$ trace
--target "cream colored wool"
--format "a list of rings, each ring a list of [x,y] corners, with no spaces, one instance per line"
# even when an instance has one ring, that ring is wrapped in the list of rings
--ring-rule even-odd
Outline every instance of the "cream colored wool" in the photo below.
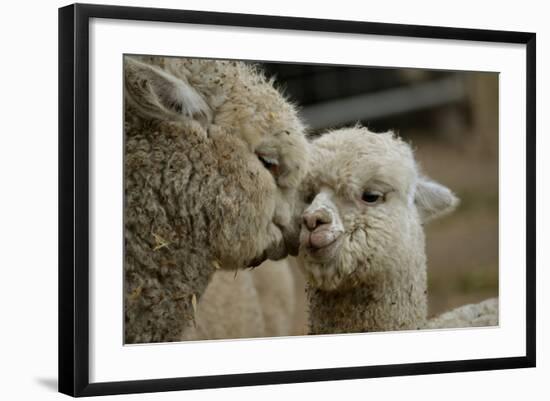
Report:
[[[433,329],[472,327],[478,327],[497,326],[499,323],[499,307],[498,298],[491,298],[477,304],[471,304],[465,305],[444,313],[436,317],[429,320],[426,328]]]
[[[194,325],[196,310],[212,276],[217,269],[233,269],[259,263],[266,258],[279,259],[287,256],[287,244],[296,244],[295,215],[296,188],[305,174],[307,152],[302,125],[294,108],[255,67],[236,62],[155,57],[126,57],[124,61],[125,95],[125,343],[177,341]]]
[[[236,274],[230,271],[221,270],[216,272],[202,297],[197,309],[196,318],[196,328],[186,331],[185,340],[203,340],[287,336],[297,334],[294,317],[296,313],[296,309],[293,276],[286,260],[281,261],[266,261],[256,269],[240,271]]]
[[[310,334],[317,334],[384,331],[425,328],[427,324],[427,276],[423,223],[453,210],[458,199],[446,188],[421,175],[410,146],[391,133],[375,134],[360,126],[327,133],[312,143],[310,156],[311,166],[304,182],[305,196],[312,203],[305,211],[325,222],[324,235],[338,236],[336,241],[320,250],[311,248],[310,229],[302,224],[302,240],[299,259],[308,280]],[[381,201],[369,205],[361,198],[365,191],[382,194]],[[434,325],[450,322],[450,317],[442,316]],[[470,315],[463,310],[462,314],[468,321],[463,325],[472,325]]]

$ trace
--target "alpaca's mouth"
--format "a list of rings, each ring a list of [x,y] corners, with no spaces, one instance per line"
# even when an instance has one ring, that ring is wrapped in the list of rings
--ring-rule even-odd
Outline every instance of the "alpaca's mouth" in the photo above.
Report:
[[[265,250],[261,255],[254,258],[247,263],[247,267],[251,267],[251,268],[259,266],[262,263],[266,260],[267,260],[267,253]]]
[[[279,260],[284,258],[288,256],[290,251],[289,246],[290,245],[286,239],[284,233],[283,228],[278,225],[274,223],[270,225],[272,230],[271,232],[274,239],[266,248],[250,260],[248,262],[245,266],[251,267],[255,267],[267,260]]]
[[[302,230],[300,237],[300,251],[316,259],[326,259],[335,256],[339,247],[341,237],[341,233],[333,231],[327,232],[314,231],[310,232],[306,230]]]

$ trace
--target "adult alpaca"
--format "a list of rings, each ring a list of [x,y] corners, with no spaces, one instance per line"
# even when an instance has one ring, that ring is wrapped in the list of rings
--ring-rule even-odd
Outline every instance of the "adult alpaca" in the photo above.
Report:
[[[451,191],[421,175],[410,147],[391,133],[375,134],[364,128],[357,127],[328,133],[314,141],[311,147],[311,165],[304,186],[309,205],[303,215],[299,261],[309,281],[308,296],[311,334],[362,332],[498,324],[498,302],[492,300],[478,305],[463,307],[428,322],[427,315],[427,273],[423,224],[454,209],[458,201]]]
[[[273,86],[256,67],[238,62],[157,57],[124,57],[125,92],[125,343],[179,341],[194,324],[195,310],[214,272],[218,269],[231,269],[257,265],[267,258],[278,259],[285,257],[289,250],[286,245],[298,243],[293,214],[296,189],[305,173],[307,144],[303,136],[303,127],[294,108]]]

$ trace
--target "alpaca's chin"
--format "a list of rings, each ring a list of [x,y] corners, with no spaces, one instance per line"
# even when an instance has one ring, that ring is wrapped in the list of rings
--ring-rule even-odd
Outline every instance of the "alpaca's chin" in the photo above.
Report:
[[[320,247],[312,246],[310,242],[303,242],[300,247],[300,255],[302,255],[305,260],[309,260],[318,263],[326,263],[332,261],[336,259],[339,253],[341,246],[341,237],[338,237],[331,241],[327,243]]]
[[[257,267],[267,259],[266,253],[265,252],[261,255],[257,256],[245,263],[246,267]]]
[[[248,267],[254,267],[258,266],[265,261],[269,259],[275,261],[283,259],[288,256],[288,252],[284,243],[285,242],[281,242],[271,246],[263,251],[262,253],[257,255],[253,258],[248,261],[245,265]]]
[[[289,249],[289,244],[285,240],[282,229],[278,226],[274,224],[270,224],[270,236],[272,239],[268,246],[260,252],[259,252],[244,265],[248,267],[255,267],[267,260],[280,260],[286,258],[289,254],[292,254],[292,249]],[[296,250],[294,250],[294,254],[296,254]]]

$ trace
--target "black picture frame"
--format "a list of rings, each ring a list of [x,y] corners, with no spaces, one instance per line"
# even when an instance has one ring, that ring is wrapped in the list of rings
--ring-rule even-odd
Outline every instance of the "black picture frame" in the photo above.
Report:
[[[534,367],[536,363],[535,272],[536,217],[535,186],[536,57],[536,33],[424,26],[257,15],[98,5],[74,4],[59,9],[59,305],[59,391],[72,396],[85,396],[243,386],[410,375]],[[515,357],[373,366],[253,373],[94,383],[89,382],[89,265],[89,145],[88,118],[89,74],[89,22],[91,18],[152,21],[295,30],[476,41],[522,44],[526,46],[526,149],[527,153],[526,276],[526,355]]]

